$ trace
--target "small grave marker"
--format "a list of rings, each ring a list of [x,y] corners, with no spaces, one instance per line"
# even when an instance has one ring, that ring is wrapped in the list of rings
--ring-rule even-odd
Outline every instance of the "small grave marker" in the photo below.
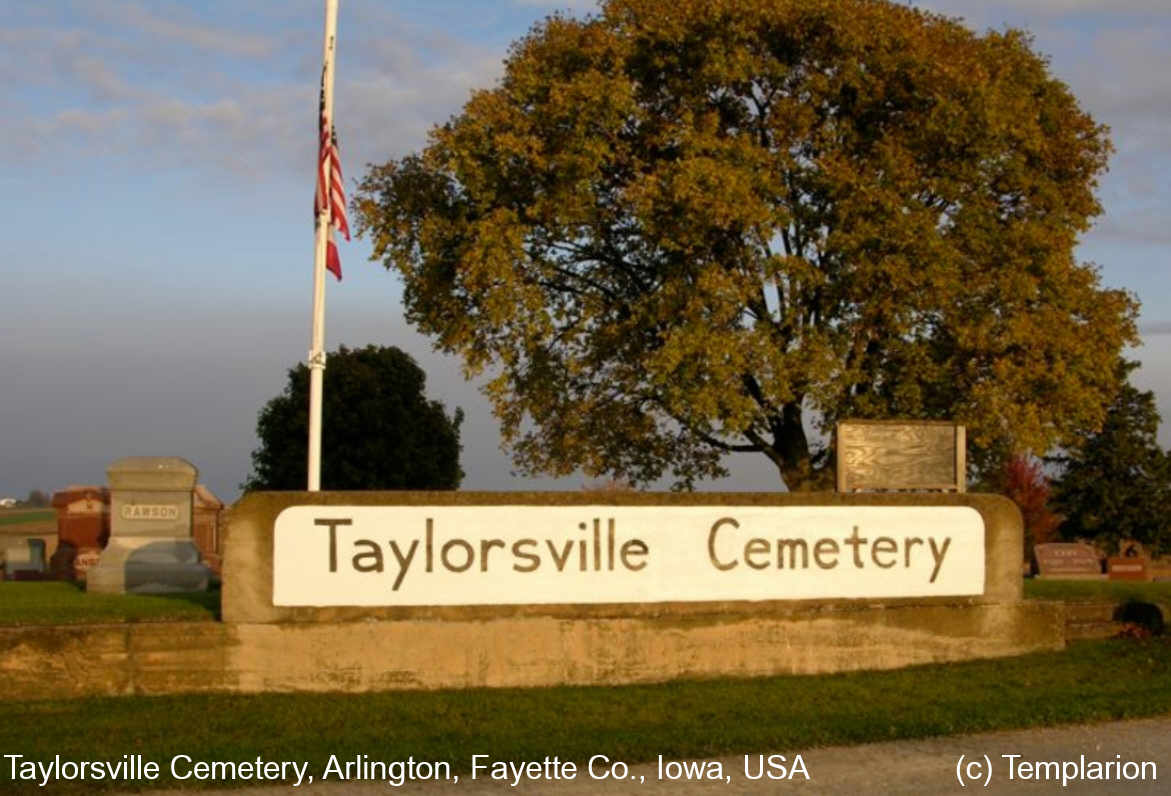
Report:
[[[35,538],[29,538],[6,547],[4,558],[6,577],[13,580],[41,579],[46,572],[45,549],[45,544],[43,540]]]
[[[1048,543],[1033,546],[1039,577],[1059,579],[1104,579],[1099,555],[1091,546],[1079,543]]]
[[[1140,554],[1109,557],[1107,561],[1107,572],[1110,580],[1146,581],[1151,580],[1150,562],[1148,558]]]

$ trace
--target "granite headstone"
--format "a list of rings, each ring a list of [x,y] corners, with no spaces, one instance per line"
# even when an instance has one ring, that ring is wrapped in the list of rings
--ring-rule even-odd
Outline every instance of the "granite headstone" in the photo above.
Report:
[[[86,573],[87,591],[111,593],[170,593],[208,590],[211,572],[203,562],[192,536],[192,506],[197,470],[189,461],[175,457],[128,457],[115,462],[107,469],[111,498],[111,529],[109,541],[97,564]]]
[[[1097,551],[1089,545],[1078,543],[1047,543],[1033,546],[1039,577],[1061,579],[1100,579],[1105,577],[1102,571],[1101,559]]]

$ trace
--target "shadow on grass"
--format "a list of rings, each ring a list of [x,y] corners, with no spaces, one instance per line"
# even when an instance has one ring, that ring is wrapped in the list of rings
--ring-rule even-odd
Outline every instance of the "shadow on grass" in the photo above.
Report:
[[[185,592],[165,594],[133,595],[128,596],[144,597],[155,600],[189,604],[211,612],[217,621],[221,619],[221,583],[217,580],[213,580],[207,592]],[[64,585],[68,586],[73,591],[79,594],[86,594],[86,587],[84,582],[78,581],[59,581]]]
[[[63,625],[163,621],[217,621],[221,618],[220,599],[221,593],[218,581],[208,592],[179,593],[156,595],[87,593],[82,584],[66,581],[36,581],[32,582],[0,582],[0,626]]]

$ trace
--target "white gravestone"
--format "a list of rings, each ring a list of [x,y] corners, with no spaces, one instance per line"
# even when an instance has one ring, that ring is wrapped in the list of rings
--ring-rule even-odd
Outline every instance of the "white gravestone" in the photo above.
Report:
[[[109,542],[97,565],[87,572],[87,591],[107,593],[175,593],[207,590],[211,574],[193,541],[192,524],[193,493],[198,472],[192,463],[178,457],[128,457],[116,461],[107,469],[111,498],[111,525]]]

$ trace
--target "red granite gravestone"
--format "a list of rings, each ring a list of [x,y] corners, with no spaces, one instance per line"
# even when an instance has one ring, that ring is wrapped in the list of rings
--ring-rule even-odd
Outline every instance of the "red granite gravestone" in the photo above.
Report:
[[[204,561],[218,577],[220,573],[221,555],[220,517],[225,505],[204,484],[197,484],[194,490],[192,531],[195,544],[199,549]]]
[[[49,570],[54,580],[74,580],[74,565],[77,549],[72,543],[65,541],[60,541],[49,562]]]
[[[1092,579],[1103,578],[1101,560],[1097,552],[1089,545],[1078,543],[1049,543],[1034,545],[1034,555],[1037,565],[1038,576],[1044,578],[1073,579]]]
[[[1128,540],[1120,543],[1120,554],[1114,558],[1132,558],[1137,557],[1143,561],[1145,567],[1144,580],[1153,581],[1161,581],[1171,580],[1171,556],[1159,556],[1153,555],[1141,544],[1132,540]],[[1133,561],[1129,562],[1118,562],[1123,565],[1121,573],[1136,573],[1137,571]],[[1125,574],[1121,574],[1117,577],[1124,579],[1131,579]],[[1110,571],[1108,561],[1108,573]],[[1115,576],[1111,572],[1111,578]]]
[[[1111,557],[1107,561],[1107,571],[1110,576],[1111,581],[1150,581],[1151,575],[1146,558],[1133,557],[1129,558],[1121,556]]]
[[[76,485],[54,493],[51,504],[57,510],[58,538],[61,544],[67,543],[78,549],[90,547],[103,548],[107,542],[110,531],[110,490],[100,486]]]
[[[1147,557],[1139,553],[1131,555],[1114,556],[1107,559],[1107,568],[1109,579],[1114,580],[1147,581],[1151,579],[1150,563]]]
[[[89,569],[97,565],[100,559],[101,552],[100,548],[90,547],[92,548],[82,548],[78,550],[73,562],[73,571],[74,579],[81,581],[86,580],[86,575]]]

